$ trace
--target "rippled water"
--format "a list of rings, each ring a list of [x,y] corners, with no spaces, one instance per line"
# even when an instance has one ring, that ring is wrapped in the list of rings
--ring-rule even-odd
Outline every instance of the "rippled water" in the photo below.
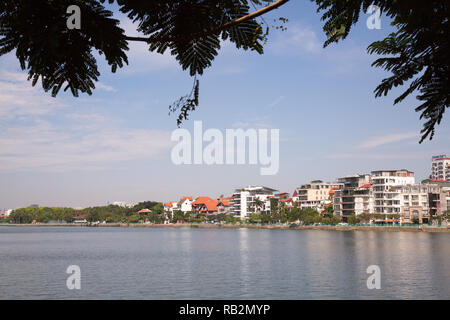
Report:
[[[226,229],[91,228],[67,227],[0,227],[0,299],[375,299],[450,299],[450,233],[357,231],[280,230]],[[68,290],[66,286],[67,277],[66,270],[69,265],[78,265],[81,269],[81,290]],[[367,290],[367,266],[376,264],[381,268],[381,290]]]

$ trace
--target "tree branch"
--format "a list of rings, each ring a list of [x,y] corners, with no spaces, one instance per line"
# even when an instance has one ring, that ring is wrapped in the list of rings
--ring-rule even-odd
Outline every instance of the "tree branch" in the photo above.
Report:
[[[185,41],[195,39],[202,38],[209,35],[217,33],[249,20],[253,19],[273,10],[283,5],[290,0],[279,0],[272,3],[261,9],[232,21],[230,21],[216,28],[188,38],[186,37],[175,37],[153,38],[135,37],[125,36],[124,39],[128,41],[138,41],[150,43],[162,42]]]

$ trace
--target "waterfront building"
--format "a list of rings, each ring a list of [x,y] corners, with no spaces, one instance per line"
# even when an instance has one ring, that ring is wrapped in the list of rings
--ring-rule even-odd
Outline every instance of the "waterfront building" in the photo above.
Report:
[[[201,197],[196,198],[196,200],[192,202],[192,211],[196,214],[206,215],[207,214],[212,214],[217,213],[217,201],[209,197],[205,196],[201,196]]]
[[[7,209],[9,210],[4,209],[3,212],[0,213],[0,217],[6,218],[6,217],[10,216],[13,210],[14,209]]]
[[[315,210],[320,212],[327,206],[331,204],[331,200],[334,194],[334,190],[340,188],[340,184],[336,183],[323,182],[322,180],[312,180],[310,184],[305,184],[295,189],[292,196],[293,201],[297,204],[300,209],[311,208]]]
[[[292,198],[285,198],[287,199],[282,199],[279,201],[281,205],[282,204],[283,204],[287,206],[288,207],[294,207],[294,203],[295,204]]]
[[[333,200],[333,209],[335,215],[341,216],[345,219],[351,215],[358,215],[364,213],[373,213],[374,207],[373,188],[372,190],[371,176],[368,174],[356,174],[338,178],[338,188],[332,190]]]
[[[177,210],[180,210],[179,206],[177,201],[172,201],[163,204],[164,208],[164,211],[168,217],[173,217],[173,212]]]
[[[281,192],[283,193],[278,193],[274,194],[274,197],[280,200],[284,199],[288,199],[290,196],[290,194],[286,192]]]
[[[450,211],[450,188],[443,188],[445,189],[441,189],[441,199],[440,203],[441,207],[441,212],[443,213],[447,211]]]
[[[448,210],[450,210],[450,181],[426,179],[422,181],[422,184],[434,184],[439,186],[440,188],[440,201],[441,213],[443,213]]]
[[[213,200],[208,202],[197,204],[195,212],[201,215],[218,214],[217,201]]]
[[[405,169],[401,170],[384,170],[372,171],[372,175],[371,178],[373,183],[374,205],[375,213],[388,214],[401,214],[401,189],[395,187],[415,184],[414,172],[409,171]]]
[[[192,204],[194,201],[193,197],[189,196],[184,196],[179,200],[177,204],[178,210],[180,210],[184,213],[193,211],[192,210]]]
[[[400,193],[400,208],[401,222],[408,223],[413,222],[414,218],[418,219],[419,223],[428,223],[431,217],[442,214],[440,201],[441,197],[441,190],[439,186],[435,184],[414,184],[410,185],[401,185],[392,187],[393,193]]]
[[[251,214],[258,212],[265,213],[270,213],[270,196],[273,196],[274,192],[278,190],[262,186],[250,186],[240,189],[236,189],[233,195],[233,199],[231,203],[231,211],[234,216],[238,217],[243,220],[245,220],[249,218]],[[264,204],[260,207],[255,204],[255,200],[258,199]]]
[[[450,181],[450,158],[445,155],[439,155],[437,156],[433,156],[432,159],[431,172],[430,179],[434,180],[449,181]]]
[[[230,214],[231,212],[232,207],[231,206],[231,201],[234,199],[231,197],[228,197],[224,198],[219,198],[217,201],[217,213],[220,214]]]
[[[84,215],[81,215],[74,217],[73,223],[87,223],[87,214],[82,214]]]

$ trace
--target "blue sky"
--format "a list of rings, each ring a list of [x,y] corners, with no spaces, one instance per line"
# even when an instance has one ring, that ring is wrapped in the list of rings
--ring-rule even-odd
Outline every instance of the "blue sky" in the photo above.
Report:
[[[360,21],[345,41],[322,48],[325,37],[321,29],[322,23],[313,3],[306,1],[291,1],[280,9],[264,17],[269,23],[277,16],[288,17],[287,31],[272,30],[264,55],[237,50],[231,43],[223,43],[219,55],[200,80],[200,106],[182,126],[190,130],[194,120],[202,120],[204,129],[251,128],[280,129],[280,168],[276,176],[260,176],[259,165],[174,165],[170,159],[172,143],[169,136],[176,127],[176,116],[168,114],[168,105],[190,90],[193,82],[170,55],[150,54],[142,43],[130,43],[130,64],[113,75],[103,61],[99,59],[102,75],[94,95],[74,98],[67,94],[52,98],[39,87],[31,87],[13,54],[0,57],[0,208],[14,208],[31,204],[83,207],[115,201],[136,202],[146,200],[169,201],[188,195],[207,195],[212,197],[231,194],[235,188],[260,183],[289,193],[297,186],[315,179],[332,181],[341,176],[381,169],[405,168],[416,172],[416,181],[429,175],[431,155],[450,153],[449,117],[444,118],[433,140],[418,144],[422,122],[413,108],[419,104],[413,96],[396,106],[391,105],[401,90],[395,90],[386,97],[375,99],[372,91],[387,74],[369,66],[375,58],[365,51],[370,42],[384,38],[392,30],[386,17],[382,17],[380,30],[366,28],[367,15],[362,15]],[[133,25],[121,15],[117,15],[129,35],[133,34]]]

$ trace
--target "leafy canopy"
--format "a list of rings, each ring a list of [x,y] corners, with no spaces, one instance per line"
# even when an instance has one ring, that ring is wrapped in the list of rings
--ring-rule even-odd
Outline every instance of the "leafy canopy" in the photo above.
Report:
[[[92,53],[96,51],[103,55],[113,72],[128,63],[127,54],[129,41],[142,41],[147,43],[149,51],[162,54],[168,50],[193,79],[193,87],[191,92],[174,103],[168,110],[179,113],[177,121],[179,126],[199,104],[199,83],[197,79],[210,66],[220,50],[221,40],[230,40],[238,49],[251,50],[262,54],[269,28],[260,16],[285,4],[289,0],[151,0],[1,0],[0,5],[0,56],[14,50],[22,68],[27,71],[34,86],[40,79],[44,89],[56,96],[62,87],[77,97],[80,92],[91,94],[99,75],[97,62]],[[373,43],[368,48],[368,53],[382,55],[372,65],[393,73],[375,89],[375,97],[385,95],[396,86],[407,86],[406,90],[394,100],[395,105],[414,92],[418,92],[417,99],[421,102],[415,109],[425,121],[421,141],[434,136],[435,128],[441,121],[450,100],[450,36],[449,13],[450,1],[444,0],[310,0],[316,3],[324,21],[324,30],[328,37],[325,47],[348,36],[353,25],[357,23],[361,14],[371,5],[377,5],[383,14],[392,19],[392,25],[398,30],[384,39]],[[109,3],[118,5],[120,11],[137,24],[144,37],[130,37],[120,28],[119,23],[105,7]],[[82,13],[82,30],[67,30],[66,22],[70,15],[65,12],[70,5],[79,5]],[[280,17],[281,23],[288,21]]]
[[[365,13],[370,5],[375,5],[379,7],[381,12],[392,19],[392,25],[398,30],[384,39],[373,43],[368,48],[368,53],[382,55],[372,65],[391,72],[392,76],[382,80],[375,90],[375,97],[386,95],[394,87],[405,85],[407,89],[394,100],[395,105],[417,90],[417,99],[422,103],[415,108],[416,112],[421,112],[420,118],[426,119],[422,131],[421,143],[428,135],[431,140],[434,135],[436,125],[440,124],[444,113],[450,104],[450,2],[446,0],[363,0],[311,0],[316,2],[318,6],[318,12],[323,12],[322,18],[325,22],[323,29],[329,37],[324,46],[347,37],[352,27],[358,20],[362,9]]]
[[[112,73],[128,63],[127,54],[129,41],[143,41],[148,43],[149,51],[163,54],[167,49],[176,58],[184,70],[188,70],[190,75],[194,78],[194,88],[189,96],[181,98],[171,109],[172,113],[180,109],[179,125],[198,104],[199,84],[195,77],[203,74],[204,70],[209,67],[220,49],[221,40],[229,40],[239,48],[263,53],[263,42],[266,36],[260,23],[253,18],[237,23],[232,22],[249,14],[250,6],[256,7],[272,2],[268,0],[202,0],[182,0],[178,1],[156,0],[150,1],[132,0],[3,0],[0,3],[0,55],[16,50],[17,57],[23,70],[27,70],[34,87],[40,79],[45,91],[50,91],[55,97],[62,87],[66,90],[70,90],[74,96],[78,96],[79,92],[91,94],[99,75],[97,62],[92,53],[96,51],[103,55],[111,67]],[[121,12],[138,25],[138,31],[144,34],[145,38],[126,36],[111,12],[104,7],[105,2],[118,4]],[[81,30],[67,28],[67,19],[72,15],[65,12],[70,5],[78,5],[81,10]],[[282,4],[286,1],[277,1]]]

